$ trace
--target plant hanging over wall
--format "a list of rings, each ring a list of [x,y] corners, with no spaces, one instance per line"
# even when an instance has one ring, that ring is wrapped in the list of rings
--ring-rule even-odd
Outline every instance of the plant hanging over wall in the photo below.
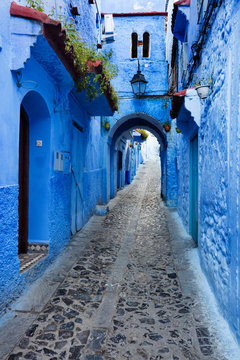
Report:
[[[67,37],[66,40],[66,50],[73,54],[75,66],[76,66],[81,76],[79,78],[76,83],[77,91],[86,90],[87,98],[91,100],[98,96],[102,93],[105,92],[110,85],[110,81],[118,75],[118,67],[111,62],[112,54],[112,50],[108,51],[99,52],[92,46],[88,46],[86,42],[81,39],[76,29],[76,26],[73,19],[69,22],[65,21],[67,20],[62,21],[63,27],[66,32]],[[103,69],[103,72],[99,74],[95,74],[92,72],[94,64],[99,61]],[[113,98],[115,104],[117,105],[117,95],[113,90]],[[96,87],[97,82],[98,84],[99,82],[100,94]]]
[[[140,134],[141,132],[141,137],[143,141],[147,140],[147,139],[149,135],[149,134],[146,130],[142,129],[136,129]]]
[[[110,82],[118,73],[118,67],[111,62],[112,54],[112,50],[108,51],[98,52],[96,48],[86,43],[80,36],[76,28],[75,22],[73,18],[67,19],[65,15],[57,15],[55,7],[51,7],[53,8],[48,16],[57,21],[61,22],[62,26],[66,33],[66,38],[65,42],[66,52],[70,54],[73,58],[74,64],[79,75],[75,83],[78,92],[84,90],[86,93],[86,98],[91,101],[106,91],[110,91],[112,103],[115,110],[118,110],[118,97],[112,86],[111,87]],[[43,0],[27,0],[27,6],[42,12],[44,11]],[[99,72],[95,71],[95,63],[103,70]]]
[[[101,122],[103,128],[104,127],[106,131],[107,129],[107,132],[110,128],[110,124],[108,119],[103,119],[105,120]]]
[[[26,7],[28,7],[38,11],[43,12],[44,10],[44,5],[43,0],[26,0]]]

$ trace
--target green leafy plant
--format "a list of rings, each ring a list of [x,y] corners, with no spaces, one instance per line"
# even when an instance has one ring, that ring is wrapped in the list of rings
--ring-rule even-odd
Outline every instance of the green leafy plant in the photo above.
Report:
[[[206,85],[210,86],[212,82],[211,78],[210,77],[206,77],[202,76],[201,78],[196,77],[193,82],[194,87],[199,86],[204,86],[202,85],[206,86]]]
[[[203,65],[201,68],[201,73],[199,74],[195,73],[193,77],[193,83],[194,87],[201,86],[210,86],[213,82],[212,77],[213,79],[213,74],[211,71],[211,76],[209,76],[209,69],[205,68],[207,67]]]
[[[28,4],[25,6],[36,10],[42,12],[44,12],[44,5],[43,0],[26,0],[26,4]]]
[[[110,82],[118,73],[118,67],[111,62],[112,54],[112,50],[108,51],[98,52],[96,48],[90,45],[90,46],[81,38],[76,28],[75,22],[73,18],[67,19],[65,15],[57,15],[56,8],[52,7],[51,11],[48,16],[62,23],[62,26],[66,33],[66,39],[65,41],[66,51],[73,56],[74,64],[76,67],[79,74],[77,81],[74,82],[78,92],[85,90],[87,99],[91,101],[106,91],[110,93],[111,98],[114,109],[118,110],[118,95],[110,84]],[[42,12],[44,11],[43,0],[27,0],[27,6]],[[96,73],[94,63],[98,63],[102,68],[102,72]]]
[[[102,121],[101,125],[102,123],[102,127],[104,127],[106,131],[107,129],[107,132],[110,128],[110,124],[108,119],[104,119],[104,121]]]
[[[142,129],[136,129],[140,134],[141,132],[141,137],[143,141],[146,141],[149,135],[149,134],[146,130]]]
[[[117,94],[112,87],[110,88],[110,82],[118,73],[118,67],[111,62],[112,54],[112,50],[108,51],[98,52],[96,48],[90,45],[90,46],[81,38],[76,28],[75,22],[72,17],[68,22],[65,17],[66,16],[60,15],[57,20],[61,21],[63,27],[66,32],[66,51],[73,55],[74,63],[80,75],[75,84],[78,92],[79,91],[85,90],[87,99],[91,101],[109,89],[111,93],[111,98],[115,109],[118,110],[118,98]],[[101,65],[102,71],[99,73],[94,72],[95,65],[96,63]],[[98,91],[96,84],[100,85]]]

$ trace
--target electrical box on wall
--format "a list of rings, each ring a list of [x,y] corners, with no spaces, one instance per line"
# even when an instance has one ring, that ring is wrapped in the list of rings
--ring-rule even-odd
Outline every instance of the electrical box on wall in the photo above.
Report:
[[[69,174],[71,171],[70,154],[69,152],[60,152],[56,151],[54,154],[54,170],[64,172],[64,174]]]
[[[62,152],[55,152],[54,155],[54,170],[57,171],[63,171],[63,159],[64,157]]]

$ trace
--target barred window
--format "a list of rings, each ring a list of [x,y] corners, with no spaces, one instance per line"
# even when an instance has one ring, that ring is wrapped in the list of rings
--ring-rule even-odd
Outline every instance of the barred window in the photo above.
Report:
[[[137,58],[138,56],[138,34],[134,32],[133,34],[132,32],[131,38],[132,42],[131,51],[131,58]]]
[[[150,36],[148,32],[145,32],[143,35],[143,57],[149,57],[150,55]]]

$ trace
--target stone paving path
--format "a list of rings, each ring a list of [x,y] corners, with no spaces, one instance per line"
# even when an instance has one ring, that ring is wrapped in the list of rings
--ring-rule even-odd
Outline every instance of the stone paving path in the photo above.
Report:
[[[171,360],[216,360],[225,359],[217,353],[213,338],[204,322],[195,319],[193,315],[194,298],[183,295],[175,269],[166,217],[166,210],[160,199],[159,179],[160,173],[157,162],[142,166],[133,185],[129,185],[125,190],[119,192],[118,200],[104,219],[95,226],[81,232],[80,236],[89,238],[90,240],[66,277],[42,311],[36,314],[36,319],[28,329],[7,359],[11,360],[24,359],[41,359],[62,360],[66,359],[99,360],[141,359],[152,360],[166,359]]]

